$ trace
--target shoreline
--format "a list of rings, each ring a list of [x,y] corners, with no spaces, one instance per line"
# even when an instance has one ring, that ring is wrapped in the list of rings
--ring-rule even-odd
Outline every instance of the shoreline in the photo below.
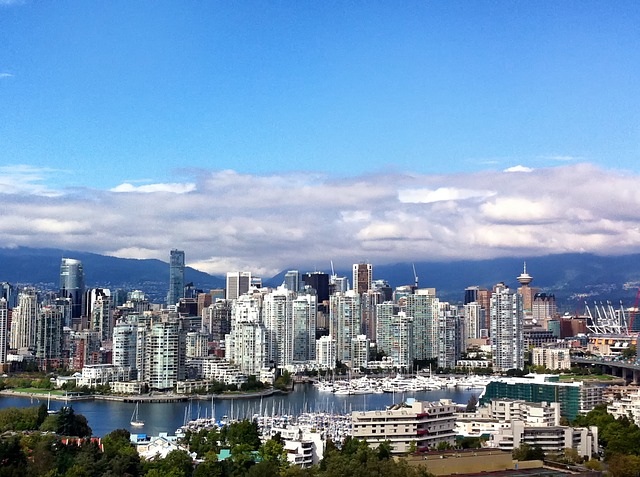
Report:
[[[101,395],[92,394],[84,395],[71,395],[49,394],[49,392],[24,392],[14,391],[10,389],[5,389],[0,391],[0,396],[6,396],[30,399],[47,400],[68,402],[83,401],[111,401],[135,403],[163,403],[186,402],[193,400],[207,401],[212,399],[217,400],[251,399],[256,398],[270,397],[277,394],[285,394],[284,392],[274,389],[250,393],[209,394],[203,395],[158,394],[156,395]]]

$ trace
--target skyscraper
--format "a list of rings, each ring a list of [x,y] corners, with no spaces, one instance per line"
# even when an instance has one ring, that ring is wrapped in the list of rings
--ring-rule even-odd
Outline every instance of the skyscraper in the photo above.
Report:
[[[38,309],[38,298],[35,288],[25,288],[18,294],[18,305],[13,309],[12,318],[10,342],[10,348],[18,350],[22,348],[35,349],[36,337],[35,331],[36,325],[36,317]]]
[[[174,305],[178,303],[181,298],[184,298],[185,276],[184,277],[185,269],[185,253],[186,252],[174,249],[170,253],[169,287],[167,298],[167,305]]]
[[[298,270],[291,270],[287,271],[284,277],[284,284],[287,289],[297,293],[300,289],[300,274]]]
[[[252,281],[251,272],[227,272],[226,279],[226,298],[230,300],[235,300],[240,296],[248,292]]]
[[[510,290],[503,282],[494,287],[494,291],[491,296],[490,307],[490,324],[491,346],[493,358],[493,367],[495,371],[506,371],[512,369],[524,369],[524,338],[523,333],[524,319],[521,295]]]
[[[72,319],[77,319],[81,317],[83,312],[83,301],[85,289],[85,280],[82,262],[78,260],[69,258],[62,258],[61,262],[60,277],[60,294],[62,298],[71,298],[71,313]]]
[[[0,299],[0,369],[3,369],[5,364],[7,363],[8,331],[8,310],[7,301],[4,297]]]
[[[435,295],[435,289],[431,288],[424,288],[415,290],[415,294],[410,294],[405,297],[406,303],[405,311],[407,316],[413,318],[413,331],[414,335],[413,346],[413,358],[420,360],[436,359],[438,356],[438,330],[439,300]]]
[[[365,293],[371,288],[372,280],[372,264],[361,262],[363,263],[355,264],[353,266],[353,289],[355,292],[360,294]]]
[[[337,359],[343,361],[351,361],[351,339],[361,334],[362,311],[361,306],[361,297],[353,289],[345,293],[337,293],[330,296],[330,334],[336,341],[336,346]]]
[[[64,310],[55,306],[41,306],[36,321],[36,352],[35,356],[37,360],[41,370],[48,370],[58,368],[62,366]]]

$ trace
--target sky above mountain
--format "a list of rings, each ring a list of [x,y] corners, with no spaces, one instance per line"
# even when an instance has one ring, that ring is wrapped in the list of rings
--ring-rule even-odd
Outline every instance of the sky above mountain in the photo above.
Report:
[[[3,205],[0,236],[2,246],[54,247],[127,257],[168,259],[170,248],[185,249],[188,265],[215,274],[242,268],[266,275],[291,266],[326,269],[330,260],[342,265],[363,260],[375,263],[542,255],[569,252],[620,254],[640,252],[640,3],[635,1],[479,2],[205,2],[125,1],[95,2],[0,0],[0,192]]]

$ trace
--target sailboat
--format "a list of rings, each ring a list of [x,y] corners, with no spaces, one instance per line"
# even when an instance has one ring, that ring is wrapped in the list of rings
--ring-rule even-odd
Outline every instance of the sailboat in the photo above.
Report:
[[[51,393],[50,392],[48,396],[47,407],[47,413],[50,414],[57,414],[59,410],[55,410],[51,409],[50,404],[51,397]]]
[[[140,420],[138,416],[139,407],[139,403],[136,403],[136,405],[131,418],[130,424],[134,427],[140,427],[144,426],[144,421]]]

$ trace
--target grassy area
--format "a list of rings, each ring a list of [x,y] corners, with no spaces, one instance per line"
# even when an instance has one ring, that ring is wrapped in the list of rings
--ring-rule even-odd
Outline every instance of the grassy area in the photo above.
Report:
[[[616,377],[608,375],[602,374],[591,374],[587,375],[573,374],[565,375],[567,374],[563,374],[559,376],[559,381],[583,381],[592,380],[607,381],[617,379],[621,379]]]
[[[66,391],[58,390],[50,390],[39,388],[14,388],[10,390],[12,391],[21,393],[36,394],[44,394],[48,395],[49,393],[52,395],[64,396]]]

